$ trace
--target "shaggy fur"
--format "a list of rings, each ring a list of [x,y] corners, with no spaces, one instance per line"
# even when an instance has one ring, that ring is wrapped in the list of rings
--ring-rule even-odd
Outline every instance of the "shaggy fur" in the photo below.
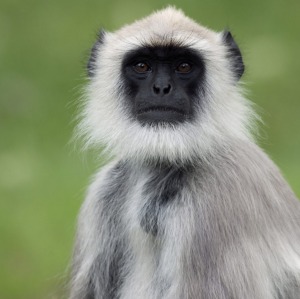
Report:
[[[226,41],[228,34],[214,32],[197,24],[178,10],[167,8],[112,33],[103,33],[93,49],[89,66],[90,82],[86,91],[87,100],[84,105],[79,132],[86,137],[87,145],[105,145],[106,151],[115,158],[96,175],[80,212],[73,264],[71,299],[300,299],[300,206],[297,199],[272,162],[254,142],[249,132],[255,116],[248,101],[244,97],[238,82],[236,73]],[[121,75],[122,62],[126,53],[142,46],[164,45],[174,45],[191,48],[204,58],[206,70],[204,100],[197,108],[196,121],[170,126],[142,126],[129,115],[125,95],[125,88]]]

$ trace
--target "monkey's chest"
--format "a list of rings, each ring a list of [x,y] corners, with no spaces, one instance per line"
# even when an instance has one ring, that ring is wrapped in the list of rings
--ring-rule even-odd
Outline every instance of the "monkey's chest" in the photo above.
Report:
[[[168,220],[168,215],[174,213],[174,212],[182,202],[183,189],[186,184],[186,173],[181,169],[167,168],[154,171],[146,182],[142,186],[140,195],[138,215],[138,221],[143,231],[153,236],[157,236],[166,224]]]
[[[126,217],[124,223],[128,229],[129,251],[131,254],[130,265],[126,265],[130,272],[130,274],[124,282],[125,298],[179,298],[178,294],[177,283],[182,279],[182,258],[187,250],[186,246],[191,243],[191,231],[190,226],[193,222],[192,211],[193,213],[192,205],[185,203],[189,200],[186,173],[178,169],[166,169],[163,171],[156,172],[148,176],[147,180],[137,180],[137,184],[133,189],[128,202]],[[139,286],[139,290],[133,293],[130,287],[133,283]],[[156,295],[148,294],[151,289]]]

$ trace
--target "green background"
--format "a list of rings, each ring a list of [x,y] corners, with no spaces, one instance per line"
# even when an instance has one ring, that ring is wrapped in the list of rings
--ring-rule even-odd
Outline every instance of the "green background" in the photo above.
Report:
[[[90,48],[100,27],[112,30],[165,6],[171,2],[153,0],[149,1],[63,0],[58,1],[32,0],[1,0],[0,5],[0,215],[0,299],[21,299],[62,298],[71,252],[77,214],[90,176],[100,162],[93,153],[81,153],[70,141],[73,131],[76,106],[82,87],[85,83],[85,65]],[[219,31],[229,27],[243,51],[247,71],[244,78],[249,96],[255,103],[265,122],[258,141],[278,165],[298,196],[300,195],[300,171],[299,167],[300,139],[300,81],[300,39],[300,1],[253,0],[249,1],[180,0],[171,3],[181,8],[190,16],[205,25]]]

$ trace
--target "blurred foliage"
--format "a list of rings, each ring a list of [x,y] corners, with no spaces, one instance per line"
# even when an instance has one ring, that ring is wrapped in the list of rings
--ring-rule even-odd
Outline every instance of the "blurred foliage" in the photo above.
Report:
[[[85,81],[85,65],[89,50],[100,26],[112,31],[124,24],[146,15],[152,11],[166,6],[169,2],[156,0],[147,1],[95,0],[82,1],[74,0],[47,1],[43,0],[1,0],[0,5],[0,177],[0,299],[20,299],[63,298],[64,283],[72,249],[76,218],[89,178],[97,164],[91,155],[79,153],[70,144],[76,112],[76,102],[80,95],[80,90]],[[232,31],[242,50],[247,68],[244,80],[249,91],[249,97],[256,103],[265,123],[259,142],[277,163],[296,193],[300,195],[299,167],[300,139],[300,97],[300,63],[299,20],[300,1],[255,0],[251,1],[225,0],[178,0],[171,3],[181,8],[190,16],[205,25],[217,30],[228,28]]]

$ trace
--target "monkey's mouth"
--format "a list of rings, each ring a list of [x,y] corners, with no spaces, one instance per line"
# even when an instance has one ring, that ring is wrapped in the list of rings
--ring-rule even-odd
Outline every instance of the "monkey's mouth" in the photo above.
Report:
[[[137,117],[140,122],[145,123],[158,123],[163,122],[172,123],[176,123],[184,121],[186,117],[186,114],[184,110],[175,107],[165,106],[153,106],[149,107],[137,110]]]
[[[152,107],[145,108],[143,109],[139,109],[137,112],[137,114],[150,113],[175,113],[185,115],[184,111],[180,109],[174,107],[160,106],[154,106]]]

